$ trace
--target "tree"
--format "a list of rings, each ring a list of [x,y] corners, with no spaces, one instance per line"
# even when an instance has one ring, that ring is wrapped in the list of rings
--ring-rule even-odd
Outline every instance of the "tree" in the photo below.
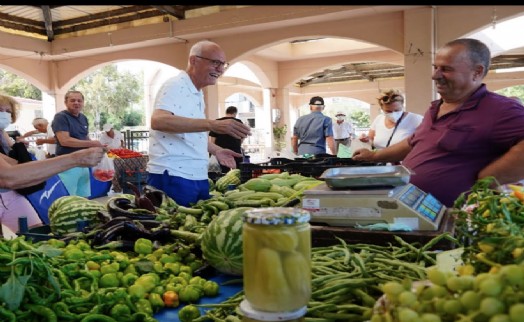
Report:
[[[135,74],[128,71],[119,71],[115,63],[104,67],[94,72],[78,82],[72,89],[81,91],[84,95],[85,99],[84,113],[88,117],[90,124],[94,124],[97,130],[105,123],[112,123],[118,129],[126,125],[136,125],[137,119],[125,115],[133,115],[133,112],[140,113],[133,109],[133,106],[143,106],[142,102],[143,98],[143,73]],[[96,115],[100,116],[100,123],[96,123]],[[125,120],[128,120],[131,124],[127,124]],[[141,123],[144,121],[140,118]]]
[[[524,85],[516,85],[518,86],[514,86],[495,91],[497,93],[506,96],[510,97],[513,96],[520,98],[523,102],[524,100]]]
[[[42,94],[41,90],[24,79],[15,74],[0,69],[0,91],[10,96],[22,97],[37,100],[42,100]]]
[[[370,126],[370,118],[369,113],[366,112],[362,110],[358,110],[351,113],[350,118],[354,126],[357,127],[366,128]]]

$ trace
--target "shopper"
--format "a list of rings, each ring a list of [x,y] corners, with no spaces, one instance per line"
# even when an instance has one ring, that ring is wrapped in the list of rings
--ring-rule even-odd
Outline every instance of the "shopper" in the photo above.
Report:
[[[89,126],[87,117],[82,112],[84,105],[84,95],[79,91],[68,91],[65,96],[65,103],[66,109],[55,114],[52,124],[52,128],[55,134],[57,141],[56,156],[65,155],[83,149],[90,147],[104,147],[98,140],[91,140],[89,136]],[[90,173],[89,168],[81,167],[74,167],[58,174],[61,180],[67,188],[69,194],[87,197],[91,196]]]
[[[225,59],[225,53],[218,44],[205,40],[196,43],[190,49],[187,68],[165,82],[157,94],[151,119],[148,171],[148,184],[164,191],[180,205],[187,206],[200,200],[209,198],[209,188],[208,173],[209,153],[215,156],[220,164],[230,168],[236,168],[235,157],[241,157],[241,154],[221,147],[208,141],[208,132],[211,131],[222,134],[227,134],[236,139],[242,139],[250,134],[250,127],[233,119],[219,120],[206,119],[205,110],[206,108],[202,89],[210,85],[215,85],[218,79],[224,72],[228,65]]]
[[[307,155],[326,154],[326,142],[331,154],[336,154],[336,149],[333,137],[333,132],[332,121],[330,117],[324,115],[322,112],[325,106],[323,97],[316,96],[311,98],[309,103],[311,113],[299,117],[296,122],[293,129],[293,135],[291,139],[292,148],[294,153],[300,155]]]
[[[333,153],[338,155],[340,145],[343,145],[350,149],[352,139],[355,137],[355,133],[354,128],[351,121],[346,121],[346,115],[344,112],[338,111],[335,116],[337,120],[333,125],[333,135],[335,142],[335,153]]]
[[[432,79],[441,98],[432,102],[421,123],[413,135],[396,144],[374,152],[366,149],[356,150],[352,158],[356,160],[379,162],[400,162],[414,173],[410,177],[410,182],[424,191],[430,193],[447,206],[452,206],[457,197],[471,188],[477,179],[493,176],[502,184],[516,182],[524,178],[524,168],[521,163],[524,152],[524,110],[521,104],[513,99],[488,91],[483,81],[489,69],[491,53],[488,47],[477,39],[463,38],[450,41],[437,51],[433,67]]]
[[[209,138],[210,142],[215,144],[223,148],[229,149],[238,153],[242,153],[242,149],[241,145],[243,140],[235,138],[227,134],[220,134],[210,130],[209,134]],[[237,118],[238,110],[236,106],[228,106],[226,109],[226,116],[216,120],[220,120],[233,119],[239,122],[243,122]],[[236,157],[235,160],[237,169],[239,167],[241,162],[243,161],[243,157]],[[226,173],[232,169],[221,164],[221,169],[222,173]]]
[[[421,122],[423,117],[422,115],[405,111],[404,102],[404,97],[400,91],[392,89],[383,93],[377,98],[381,112],[374,120],[371,125],[368,135],[364,135],[360,137],[360,142],[370,143],[374,149],[381,149],[389,146],[401,141],[412,134]]]
[[[104,124],[102,133],[99,139],[100,143],[107,146],[110,149],[117,149],[124,148],[124,141],[123,134],[119,131],[115,129],[113,125],[108,123],[109,124]]]

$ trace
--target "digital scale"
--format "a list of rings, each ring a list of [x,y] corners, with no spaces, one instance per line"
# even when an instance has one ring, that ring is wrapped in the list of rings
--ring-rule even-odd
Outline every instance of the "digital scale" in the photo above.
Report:
[[[397,166],[367,166],[369,167],[339,168],[327,169],[321,177],[327,182],[303,192],[302,208],[311,212],[311,223],[321,223],[333,226],[343,226],[354,227],[370,225],[379,223],[390,224],[396,224],[400,227],[405,227],[415,231],[437,231],[447,208],[432,195],[407,182],[410,177],[405,168]]]

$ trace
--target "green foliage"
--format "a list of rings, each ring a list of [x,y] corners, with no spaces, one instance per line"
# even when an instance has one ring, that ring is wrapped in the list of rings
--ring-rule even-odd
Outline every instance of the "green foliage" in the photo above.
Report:
[[[355,127],[360,127],[364,128],[370,126],[370,114],[362,110],[358,110],[351,113],[350,118],[352,122]]]
[[[141,114],[132,107],[141,105],[143,98],[143,74],[135,74],[128,71],[120,71],[115,64],[105,66],[89,75],[77,83],[72,89],[82,91],[85,97],[85,106],[83,111],[89,119],[90,124],[95,125],[95,117],[98,112],[100,115],[100,123],[98,129],[105,123],[110,122],[118,129],[126,125],[141,125],[143,121],[141,117],[137,118],[136,114]],[[133,124],[126,124],[127,121]]]
[[[135,126],[142,125],[143,123],[143,114],[135,110],[132,110],[123,115],[122,124],[128,126]]]
[[[512,96],[519,97],[523,102],[524,100],[524,85],[519,85],[515,86],[509,87],[495,91],[497,93],[506,96],[510,97]]]
[[[286,145],[285,138],[287,131],[287,125],[285,124],[281,126],[275,125],[273,127],[273,131],[275,150],[278,151],[282,151],[282,150]]]
[[[36,87],[23,78],[22,78],[15,74],[0,69],[0,91],[10,96],[22,97],[37,100],[42,100],[42,94],[41,90]]]

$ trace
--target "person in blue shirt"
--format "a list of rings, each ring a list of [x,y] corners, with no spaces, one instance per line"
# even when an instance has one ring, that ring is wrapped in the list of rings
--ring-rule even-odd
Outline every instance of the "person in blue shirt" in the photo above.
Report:
[[[322,113],[325,106],[323,98],[318,96],[315,96],[310,99],[310,107],[311,113],[298,118],[294,126],[291,140],[293,152],[298,155],[312,154],[312,155],[329,153],[326,150],[326,142],[329,149],[330,154],[334,154],[336,152],[335,143],[333,136],[332,119]]]

